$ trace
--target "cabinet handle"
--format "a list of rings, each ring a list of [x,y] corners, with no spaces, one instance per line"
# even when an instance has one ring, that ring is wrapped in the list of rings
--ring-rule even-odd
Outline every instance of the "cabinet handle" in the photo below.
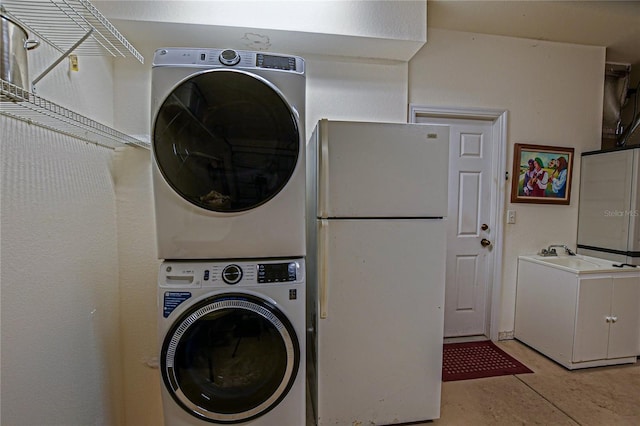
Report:
[[[612,322],[612,318],[610,316],[606,316],[605,319],[605,320],[607,323],[611,323]]]
[[[617,322],[618,319],[617,316],[611,316],[613,317],[609,317],[611,318],[611,322],[613,323]]]

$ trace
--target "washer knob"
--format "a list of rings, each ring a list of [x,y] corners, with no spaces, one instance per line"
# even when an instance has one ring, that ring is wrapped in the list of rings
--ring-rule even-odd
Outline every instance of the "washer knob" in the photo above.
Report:
[[[220,62],[225,65],[230,66],[236,65],[240,60],[240,57],[238,53],[234,50],[230,49],[225,49],[227,50],[222,51],[219,57]]]
[[[243,272],[240,266],[233,264],[225,267],[222,272],[222,277],[225,283],[232,285],[237,284],[242,278]]]

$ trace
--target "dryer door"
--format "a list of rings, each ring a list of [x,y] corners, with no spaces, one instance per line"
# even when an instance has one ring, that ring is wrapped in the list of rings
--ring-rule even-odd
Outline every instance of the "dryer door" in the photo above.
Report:
[[[240,423],[259,417],[273,408],[285,397],[295,380],[300,363],[300,349],[294,329],[283,313],[270,303],[260,298],[244,294],[225,294],[208,298],[190,308],[175,323],[165,338],[162,349],[161,367],[164,384],[177,403],[193,416],[215,423]]]
[[[153,148],[156,161],[165,181],[184,199],[201,208],[217,212],[238,212],[255,208],[271,199],[283,189],[294,172],[304,142],[299,132],[298,116],[275,86],[257,75],[238,70],[214,69],[197,74],[178,84],[165,99],[156,115],[153,131]]]

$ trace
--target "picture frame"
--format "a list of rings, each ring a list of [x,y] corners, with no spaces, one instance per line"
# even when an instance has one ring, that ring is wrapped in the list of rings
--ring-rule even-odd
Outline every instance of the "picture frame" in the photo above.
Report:
[[[562,205],[570,205],[571,186],[573,171],[574,148],[515,143],[514,149],[511,196],[511,203],[557,204]]]

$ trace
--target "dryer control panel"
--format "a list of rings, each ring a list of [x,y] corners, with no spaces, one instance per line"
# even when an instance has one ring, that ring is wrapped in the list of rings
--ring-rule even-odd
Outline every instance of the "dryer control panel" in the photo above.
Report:
[[[303,58],[289,55],[230,49],[182,48],[162,48],[156,50],[154,54],[153,67],[166,66],[200,66],[208,68],[215,68],[270,69],[298,74],[305,74],[305,64]]]

